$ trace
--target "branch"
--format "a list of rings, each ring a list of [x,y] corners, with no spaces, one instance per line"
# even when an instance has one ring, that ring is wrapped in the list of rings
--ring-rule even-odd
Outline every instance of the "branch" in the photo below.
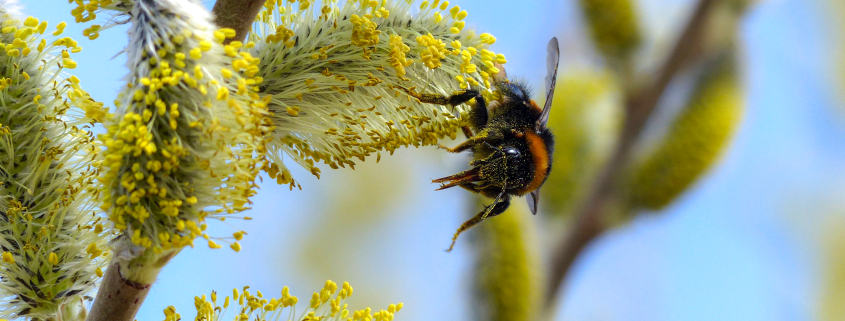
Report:
[[[87,321],[125,320],[129,321],[133,320],[150,289],[151,284],[145,284],[129,281],[121,276],[119,263],[114,263],[109,265],[103,279]]]
[[[145,298],[149,292],[151,286],[164,266],[179,253],[180,249],[176,249],[158,253],[143,255],[133,260],[123,260],[117,257],[113,258],[103,278],[93,305],[86,321],[133,321]]]
[[[218,0],[215,4],[212,11],[215,17],[214,21],[217,26],[223,28],[230,28],[236,31],[236,36],[233,38],[228,38],[223,42],[227,44],[233,41],[244,41],[248,33],[255,18],[264,4],[266,0]]]
[[[618,192],[615,187],[618,177],[627,164],[633,145],[638,139],[643,128],[669,83],[676,74],[704,53],[703,39],[706,31],[707,19],[718,0],[701,0],[668,58],[651,84],[628,96],[625,107],[626,117],[617,145],[609,161],[597,178],[595,186],[582,207],[577,213],[575,221],[566,237],[553,249],[548,287],[545,304],[547,311],[552,307],[560,287],[575,259],[590,241],[603,232],[605,228],[602,217],[616,200]]]

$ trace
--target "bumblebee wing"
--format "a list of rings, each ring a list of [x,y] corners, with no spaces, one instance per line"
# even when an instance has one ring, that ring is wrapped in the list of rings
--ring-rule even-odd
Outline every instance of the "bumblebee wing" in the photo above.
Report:
[[[556,81],[558,67],[560,55],[559,46],[557,38],[553,37],[548,43],[547,52],[547,75],[545,79],[546,101],[541,116],[537,122],[538,129],[545,127],[549,117],[549,113],[551,108]]]
[[[539,201],[539,189],[536,189],[530,193],[530,196],[526,198],[530,210],[531,210],[532,214],[536,215]]]

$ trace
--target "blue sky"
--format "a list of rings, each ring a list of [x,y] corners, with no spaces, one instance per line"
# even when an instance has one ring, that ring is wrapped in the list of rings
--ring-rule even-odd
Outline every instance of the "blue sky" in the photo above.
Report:
[[[819,4],[798,0],[767,0],[751,10],[741,26],[744,81],[747,91],[744,121],[720,165],[666,211],[644,215],[596,240],[576,263],[566,285],[558,320],[807,320],[815,318],[817,283],[817,255],[811,235],[827,215],[818,204],[832,201],[843,191],[845,160],[845,130],[841,105],[834,100],[828,67],[835,44],[827,40]],[[350,281],[356,290],[350,304],[383,307],[392,302],[406,302],[399,320],[470,320],[471,246],[460,243],[452,254],[442,252],[468,206],[463,191],[434,192],[427,180],[465,167],[466,158],[439,154],[432,148],[411,148],[352,171],[326,171],[319,181],[297,167],[293,172],[305,188],[298,191],[263,183],[249,222],[231,223],[248,232],[241,253],[200,247],[184,250],[162,273],[137,317],[141,320],[163,320],[162,309],[172,304],[187,317],[193,309],[193,296],[247,285],[275,295],[285,284],[302,299],[321,287],[325,279]],[[577,69],[597,62],[586,44],[574,1],[458,1],[452,1],[469,12],[468,22],[498,38],[493,50],[506,54],[509,75],[520,75],[538,86],[544,75],[545,44],[553,35],[562,39],[562,70]],[[81,37],[82,26],[69,23],[66,33],[79,40],[85,51],[75,57],[80,67],[73,71],[96,100],[111,102],[115,97],[126,71],[123,55],[112,59],[125,42],[124,28],[106,31],[94,42]],[[691,0],[642,0],[640,8],[651,40],[659,44],[685,16]],[[68,2],[23,0],[26,13],[54,23],[70,19]],[[220,235],[230,234],[235,228],[216,223],[210,229]],[[333,197],[340,191],[355,191],[357,197]]]

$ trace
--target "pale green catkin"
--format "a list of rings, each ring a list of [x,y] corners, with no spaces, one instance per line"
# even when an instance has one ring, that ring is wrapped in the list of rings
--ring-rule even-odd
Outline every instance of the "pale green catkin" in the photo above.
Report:
[[[107,238],[96,212],[94,178],[98,173],[97,164],[92,161],[97,153],[88,122],[105,114],[101,104],[94,102],[79,86],[79,79],[64,74],[77,65],[69,56],[81,49],[73,39],[57,37],[62,31],[47,31],[48,23],[31,17],[23,19],[16,15],[13,1],[0,1],[0,131],[0,253],[0,318],[24,318],[36,320],[47,320],[84,318],[84,299],[94,288],[106,260],[103,249]]]
[[[617,136],[621,121],[621,96],[614,78],[610,74],[591,71],[580,71],[561,75],[558,79],[548,126],[555,135],[555,145],[551,172],[541,191],[541,212],[557,216],[566,216],[589,190],[588,186],[596,173],[601,168],[611,151]]]
[[[415,92],[448,95],[471,86],[489,96],[490,80],[500,70],[493,64],[506,62],[505,57],[488,50],[495,37],[465,28],[467,12],[444,1],[422,2],[418,13],[411,13],[413,2],[399,0],[377,1],[347,1],[342,7],[331,1],[270,1],[258,19],[249,38],[256,45],[251,54],[260,59],[261,93],[272,96],[268,104],[275,128],[268,150],[273,163],[268,173],[281,184],[295,184],[283,162],[284,155],[320,177],[320,161],[331,168],[350,167],[370,156],[380,157],[382,151],[391,153],[399,147],[433,145],[446,136],[454,138],[459,128],[466,123],[467,105],[443,106],[420,103],[396,86],[411,89]]]
[[[636,50],[642,40],[640,32],[639,22],[634,1],[630,0],[579,0],[584,16],[595,46],[607,59],[616,60],[623,60],[629,57],[632,52]]]
[[[138,0],[133,2],[127,54],[128,83],[115,102],[116,114],[105,122],[107,133],[97,135],[103,146],[103,172],[98,178],[103,196],[101,208],[123,237],[111,244],[123,260],[171,253],[192,244],[197,237],[203,237],[211,248],[223,247],[216,242],[226,242],[237,252],[240,248],[239,239],[213,239],[204,232],[208,219],[239,218],[238,213],[248,209],[257,188],[256,176],[264,166],[265,138],[269,131],[266,104],[258,98],[254,84],[259,60],[242,51],[238,45],[222,45],[223,40],[235,31],[228,29],[216,30],[209,12],[196,0]]]
[[[539,278],[542,272],[535,243],[531,238],[534,234],[534,228],[530,220],[536,218],[526,211],[523,204],[513,204],[509,209],[500,215],[490,218],[475,228],[476,232],[475,246],[476,256],[476,268],[470,273],[475,276],[476,297],[478,309],[473,309],[473,313],[477,320],[498,321],[535,321],[539,311],[539,300],[542,290]]]
[[[718,160],[740,122],[743,109],[743,95],[737,75],[736,66],[732,56],[726,55],[705,69],[685,108],[677,117],[655,150],[635,165],[627,188],[629,204],[635,208],[660,209],[669,204],[686,190]]]
[[[845,320],[845,306],[841,305],[845,297],[845,250],[845,224],[840,213],[834,214],[835,219],[828,219],[829,222],[825,222],[819,225],[822,231],[821,272],[821,277],[819,299],[816,306],[819,310],[819,320],[826,321]]]

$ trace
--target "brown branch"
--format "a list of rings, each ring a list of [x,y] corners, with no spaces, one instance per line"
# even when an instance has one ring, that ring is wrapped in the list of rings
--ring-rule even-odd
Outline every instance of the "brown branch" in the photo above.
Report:
[[[103,279],[98,292],[87,321],[121,321],[123,320],[132,321],[140,308],[151,287],[151,284],[143,284],[130,281],[121,276],[120,268],[120,264],[115,262],[109,265]]]
[[[552,255],[548,291],[545,297],[545,305],[548,312],[556,300],[557,294],[573,262],[589,242],[605,230],[603,218],[617,198],[616,184],[621,173],[627,164],[633,146],[669,83],[677,73],[704,53],[703,39],[707,30],[706,21],[718,0],[701,0],[698,4],[674,48],[652,83],[626,98],[626,116],[620,138],[611,158],[597,178],[595,186],[579,211],[569,232],[553,250]]]
[[[172,249],[161,253],[149,253],[136,258],[130,261],[122,260],[118,257],[113,258],[104,276],[90,312],[86,321],[133,321],[144,300],[149,292],[151,286],[164,266],[179,253],[180,249]],[[119,248],[116,252],[120,252]]]
[[[254,20],[266,1],[264,0],[218,0],[215,4],[212,11],[215,17],[215,24],[219,27],[224,28],[230,28],[236,31],[236,36],[233,38],[227,38],[223,43],[228,43],[234,41],[243,41],[250,30]]]

